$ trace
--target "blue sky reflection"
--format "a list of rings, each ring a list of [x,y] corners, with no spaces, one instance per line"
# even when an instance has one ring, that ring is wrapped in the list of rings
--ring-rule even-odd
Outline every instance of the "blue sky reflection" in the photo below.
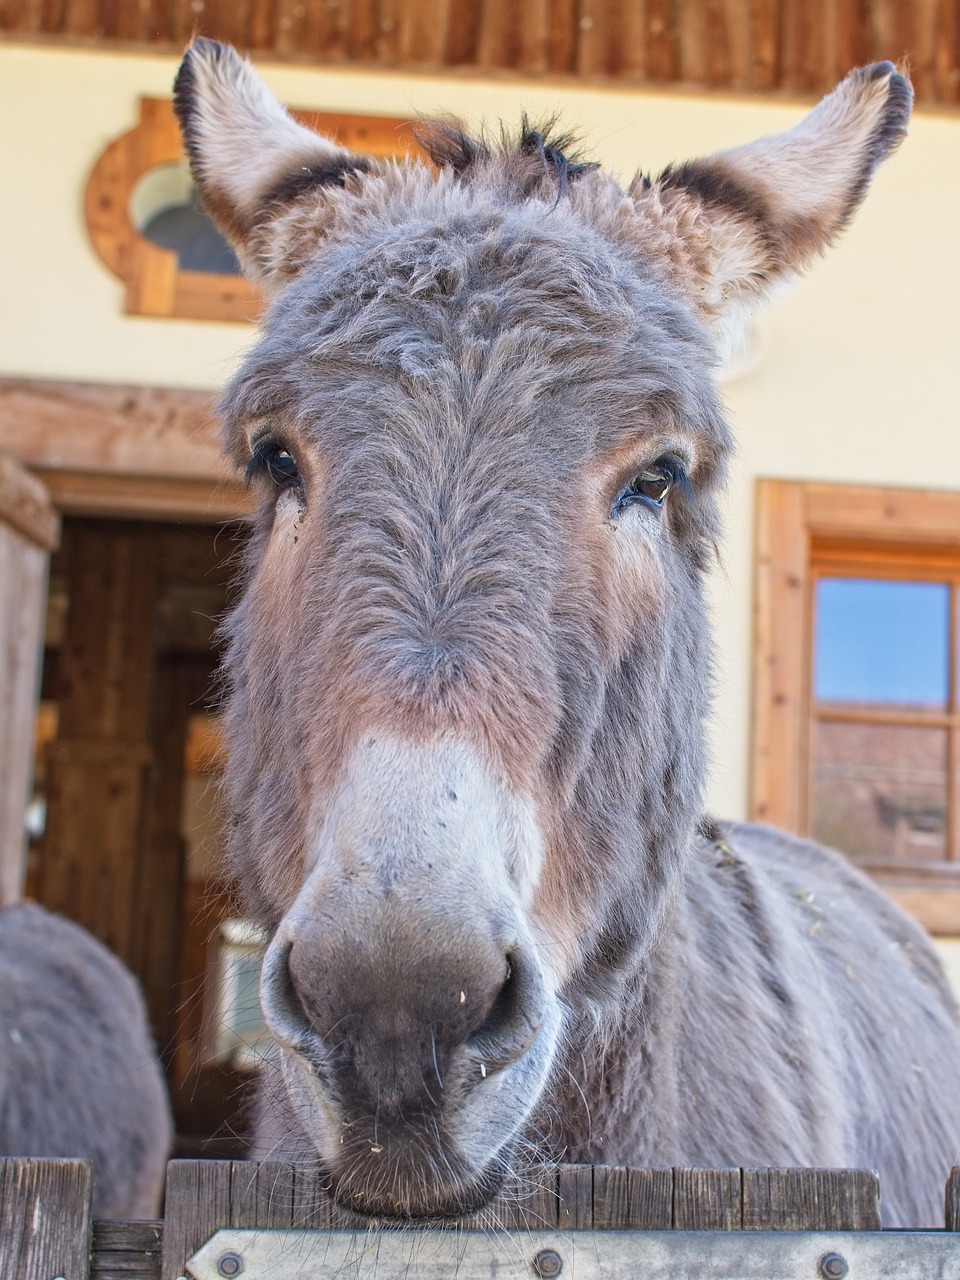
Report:
[[[817,584],[814,689],[818,701],[921,707],[946,709],[948,696],[950,588],[945,584],[886,580],[822,578]]]

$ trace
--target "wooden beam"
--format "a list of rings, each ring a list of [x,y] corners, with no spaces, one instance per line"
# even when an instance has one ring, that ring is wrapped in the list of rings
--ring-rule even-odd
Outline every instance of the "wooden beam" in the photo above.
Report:
[[[254,505],[250,495],[240,484],[217,481],[54,470],[36,467],[36,475],[44,483],[57,510],[64,515],[167,521],[219,524],[245,518],[251,514]]]
[[[221,457],[213,393],[190,390],[136,387],[0,378],[0,448],[30,468],[154,477],[234,480],[232,470]]]
[[[245,517],[252,511],[252,502],[232,468],[222,457],[213,393],[192,390],[135,387],[0,378],[0,450],[38,475],[58,510],[71,515],[129,516],[149,519],[215,522]],[[49,521],[42,529],[34,517],[34,538],[52,537]],[[12,504],[24,511],[27,503],[22,498]],[[4,508],[0,475],[0,511]]]

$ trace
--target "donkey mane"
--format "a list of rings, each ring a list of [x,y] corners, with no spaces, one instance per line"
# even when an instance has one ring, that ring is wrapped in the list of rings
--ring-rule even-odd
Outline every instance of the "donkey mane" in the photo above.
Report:
[[[524,112],[516,135],[502,127],[498,143],[484,135],[472,137],[455,118],[430,118],[419,121],[414,134],[432,163],[439,169],[449,168],[461,177],[472,181],[497,163],[521,200],[534,193],[542,194],[544,186],[555,187],[559,199],[570,182],[599,169],[599,164],[584,159],[579,151],[579,143],[575,133],[558,131],[554,117],[534,125]]]

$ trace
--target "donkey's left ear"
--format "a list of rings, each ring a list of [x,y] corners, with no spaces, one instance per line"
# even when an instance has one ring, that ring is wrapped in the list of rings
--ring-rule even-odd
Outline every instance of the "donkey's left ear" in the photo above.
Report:
[[[680,255],[670,254],[674,279],[692,298],[715,334],[719,357],[725,360],[740,344],[748,321],[778,283],[801,271],[829,245],[858,209],[878,164],[893,151],[905,135],[913,98],[910,83],[888,62],[854,71],[798,125],[789,131],[665,171],[654,183],[639,178],[630,190],[639,213],[680,239]]]
[[[269,290],[285,282],[303,263],[276,252],[285,237],[275,237],[272,245],[259,233],[308,191],[346,187],[356,176],[372,169],[375,162],[347,151],[294,121],[247,62],[229,47],[201,37],[190,46],[182,62],[175,82],[174,105],[199,196],[211,217],[234,246],[247,275]]]

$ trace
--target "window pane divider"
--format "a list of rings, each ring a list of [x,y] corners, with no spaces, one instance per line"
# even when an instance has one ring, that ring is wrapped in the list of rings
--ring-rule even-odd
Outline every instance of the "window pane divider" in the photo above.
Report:
[[[919,728],[954,728],[958,722],[958,716],[947,711],[915,709],[902,709],[886,706],[869,707],[858,704],[821,703],[815,704],[813,715],[819,721],[882,724],[896,726],[915,726]]]

